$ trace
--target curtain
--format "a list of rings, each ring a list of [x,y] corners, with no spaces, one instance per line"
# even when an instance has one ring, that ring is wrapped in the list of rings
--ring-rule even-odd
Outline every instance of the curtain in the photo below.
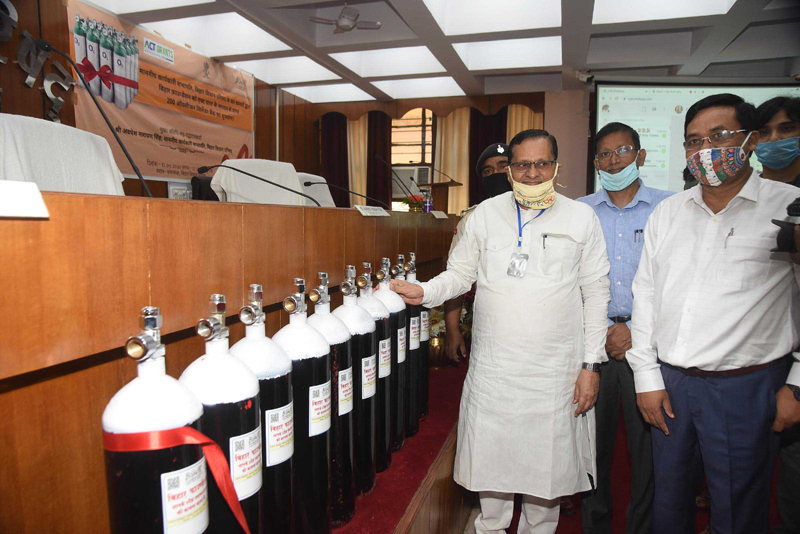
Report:
[[[544,124],[543,120],[544,118],[543,113],[534,113],[531,109],[526,106],[518,104],[512,104],[508,106],[507,117],[506,142],[508,144],[516,134],[527,129],[542,129]]]
[[[458,214],[469,206],[470,173],[469,162],[470,108],[464,107],[455,110],[444,118],[437,118],[436,144],[433,165],[435,169],[461,183],[462,187],[450,187],[448,193],[448,212]],[[446,177],[434,172],[435,181],[447,181]]]
[[[392,184],[390,167],[380,161],[376,160],[376,155],[380,155],[386,162],[391,162],[391,118],[386,114],[380,111],[371,111],[368,114],[367,127],[367,195],[371,197],[382,201],[391,206]],[[372,201],[367,201],[368,205],[380,205]]]
[[[479,110],[472,108],[470,112],[469,157],[469,165],[468,172],[475,178],[469,181],[469,205],[471,206],[479,203],[486,198],[483,189],[482,178],[474,172],[479,157],[489,145],[504,141],[506,133],[507,108],[503,108],[494,115],[484,115]]]
[[[331,184],[346,188],[349,186],[348,173],[347,118],[341,113],[331,112],[322,116],[320,120],[322,133],[322,164],[321,175]],[[350,207],[349,194],[341,189],[330,187],[331,195],[337,207]]]
[[[367,195],[367,149],[368,115],[366,114],[354,121],[350,119],[347,124],[347,145],[349,176],[349,189],[362,195]],[[366,205],[368,200],[351,194],[351,205]]]

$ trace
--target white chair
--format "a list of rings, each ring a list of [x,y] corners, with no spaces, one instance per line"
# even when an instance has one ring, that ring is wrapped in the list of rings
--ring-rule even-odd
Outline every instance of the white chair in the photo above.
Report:
[[[211,183],[211,187],[221,199],[226,198],[227,202],[232,202],[302,206],[306,206],[306,199],[295,193],[258,180],[237,171],[221,167],[217,168]],[[293,165],[289,163],[258,159],[228,159],[223,164],[271,181],[297,192],[305,192]]]
[[[9,114],[0,114],[0,180],[35,182],[41,191],[113,195],[124,195],[122,184],[124,178],[116,164],[108,142],[100,136],[68,126],[41,119]]]
[[[301,172],[297,173],[303,188],[303,192],[318,201],[321,207],[336,207],[326,180],[321,176]],[[307,206],[316,206],[311,200],[305,199]],[[306,181],[315,184],[320,183],[325,185],[305,185]]]

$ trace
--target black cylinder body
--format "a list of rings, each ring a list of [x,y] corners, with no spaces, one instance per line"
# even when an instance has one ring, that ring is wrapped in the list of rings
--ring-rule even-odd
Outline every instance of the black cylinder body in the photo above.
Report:
[[[354,425],[354,458],[355,490],[357,496],[365,495],[371,492],[375,485],[376,473],[376,431],[377,379],[377,336],[376,331],[364,334],[354,335],[352,340],[355,350],[353,355]]]
[[[264,450],[261,519],[263,534],[273,534],[292,532],[292,459],[287,449],[294,450],[294,422],[292,390],[292,372],[285,375],[275,378],[259,380],[260,400],[264,414],[262,442]]]
[[[420,420],[426,419],[429,412],[429,368],[428,364],[429,350],[430,320],[430,309],[422,307],[420,313],[421,334],[420,341],[419,365],[420,381]]]
[[[392,354],[391,391],[392,452],[397,452],[403,447],[405,436],[405,419],[404,410],[405,406],[406,362],[407,345],[406,332],[406,310],[404,310],[390,314],[390,322],[392,334],[391,348]]]
[[[376,421],[376,471],[381,472],[387,469],[391,463],[391,446],[392,440],[391,427],[391,384],[392,354],[391,347],[392,331],[389,317],[382,319],[376,320],[376,337],[378,360],[377,408]]]
[[[420,406],[420,375],[419,371],[420,337],[420,306],[407,306],[406,310],[407,340],[407,358],[406,367],[407,371],[405,393],[405,433],[406,437],[414,436],[419,430]]]
[[[333,528],[342,526],[351,520],[355,512],[354,457],[353,440],[353,337],[345,342],[331,345],[332,408],[331,415],[331,429],[329,433],[331,441],[331,519]]]

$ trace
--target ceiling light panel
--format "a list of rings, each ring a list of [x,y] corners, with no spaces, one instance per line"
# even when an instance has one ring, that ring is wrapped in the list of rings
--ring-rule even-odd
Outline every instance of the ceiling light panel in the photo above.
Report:
[[[533,38],[462,43],[456,43],[452,45],[468,69],[472,71],[479,71],[499,69],[526,68],[558,66],[562,63],[561,36],[552,36]]]
[[[375,100],[374,98],[354,85],[350,84],[336,84],[334,85],[325,85],[298,87],[284,88],[284,90],[292,94],[312,103],[346,102],[357,101]]]
[[[434,97],[465,96],[464,92],[452,77],[436,77],[434,78],[422,78],[398,80],[388,80],[371,82],[376,87],[394,99],[403,98],[423,98]]]
[[[137,13],[147,11],[174,8],[214,3],[215,0],[139,0],[135,2],[128,0],[93,0],[93,4],[102,8],[115,14],[122,14]]]
[[[245,61],[238,61],[231,65],[235,67],[252,73],[259,79],[273,85],[335,80],[341,79],[340,77],[306,56],[273,59]]]
[[[291,48],[265,31],[236,13],[226,13],[147,23],[143,26],[150,30],[154,30],[175,43],[189,45],[194,51],[206,56],[211,57],[290,50]]]
[[[422,0],[445,35],[458,35],[557,27],[561,27],[561,0],[493,0],[489,2],[482,0]]]
[[[592,24],[607,24],[631,22],[709,16],[726,14],[737,0],[671,0],[667,2],[655,1],[627,0],[595,0]]]
[[[422,74],[446,72],[446,70],[433,55],[427,47],[423,46],[340,53],[329,54],[332,58],[362,77],[381,77]]]

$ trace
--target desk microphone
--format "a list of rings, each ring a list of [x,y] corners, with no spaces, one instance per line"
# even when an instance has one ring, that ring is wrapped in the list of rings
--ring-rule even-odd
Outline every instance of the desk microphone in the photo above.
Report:
[[[317,182],[307,181],[302,184],[306,187],[313,185],[327,185],[350,193],[356,196],[364,198],[371,201],[376,202],[384,206],[391,211],[391,208],[385,203],[377,199],[360,194],[353,191],[337,185],[326,182]]]
[[[223,168],[230,169],[260,181],[264,182],[306,198],[310,200],[316,204],[316,206],[321,207],[318,201],[312,197],[304,193],[296,191],[292,189],[266,179],[257,176],[240,169],[222,164],[217,164],[219,165],[205,166],[198,168],[198,174],[205,174],[210,170],[214,168]]]
[[[48,52],[53,52],[65,58],[72,66],[75,70],[80,80],[97,107],[111,132],[118,143],[127,159],[141,183],[144,190],[149,197],[153,197],[140,171],[105,113],[77,65],[70,56],[53,47],[49,42],[43,39],[37,39],[35,43],[36,48]]]
[[[405,185],[389,163],[383,158],[379,154],[375,154],[375,159],[381,162],[386,165],[394,176],[394,178],[390,177],[395,183],[397,183],[399,188],[410,197],[414,196],[410,191]]]

